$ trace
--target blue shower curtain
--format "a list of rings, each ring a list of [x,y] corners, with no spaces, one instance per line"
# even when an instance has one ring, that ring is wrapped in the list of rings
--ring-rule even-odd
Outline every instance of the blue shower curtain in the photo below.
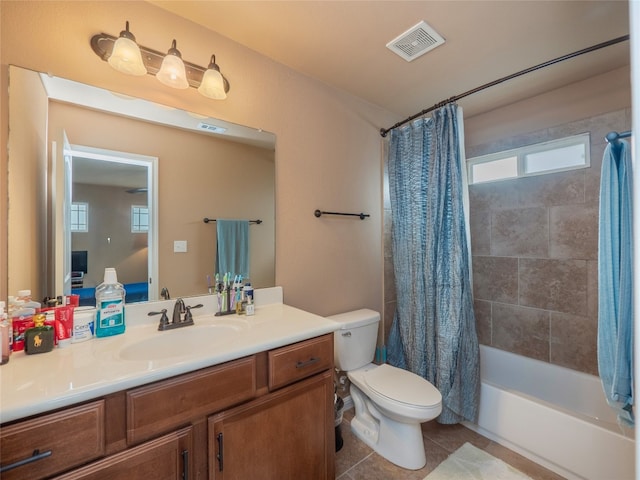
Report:
[[[457,423],[463,420],[476,421],[479,392],[479,349],[473,309],[468,231],[463,200],[467,197],[464,162],[461,113],[455,104],[449,104],[433,112],[432,118],[420,119],[407,126],[392,131],[389,149],[388,169],[392,216],[392,247],[397,296],[397,306],[388,344],[388,362],[417,374],[436,386],[443,396],[443,410],[437,421],[447,424]]]
[[[621,421],[633,425],[634,421],[633,404],[633,321],[632,218],[632,188],[631,149],[627,142],[620,140],[618,145],[607,144],[603,158],[601,173],[599,227],[598,278],[598,369],[608,403],[616,410]]]

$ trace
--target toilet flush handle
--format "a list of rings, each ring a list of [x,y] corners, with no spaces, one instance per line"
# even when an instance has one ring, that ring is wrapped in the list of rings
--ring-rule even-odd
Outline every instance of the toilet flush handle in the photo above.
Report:
[[[346,332],[343,332],[341,335],[344,337],[351,337],[351,332],[349,331]]]

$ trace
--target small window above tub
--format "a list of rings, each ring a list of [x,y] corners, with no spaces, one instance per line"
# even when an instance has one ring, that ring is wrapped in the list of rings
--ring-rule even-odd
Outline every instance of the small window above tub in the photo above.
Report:
[[[494,153],[468,159],[467,163],[469,184],[475,184],[550,173],[590,167],[590,137],[589,133],[578,135],[541,143],[520,147],[516,149]]]

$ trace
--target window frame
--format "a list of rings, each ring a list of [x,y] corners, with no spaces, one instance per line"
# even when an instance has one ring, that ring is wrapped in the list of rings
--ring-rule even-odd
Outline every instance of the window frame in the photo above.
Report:
[[[148,205],[131,205],[131,233],[135,234],[140,233],[149,233],[150,220],[149,217],[149,209]],[[139,222],[137,225],[133,222],[136,215],[134,209],[142,210],[142,209],[146,210],[147,222],[147,228],[143,230],[144,229],[135,228],[140,226]],[[137,215],[140,216],[140,212],[138,212]]]
[[[567,171],[581,169],[590,167],[590,132],[579,134],[524,146],[513,149],[496,152],[467,159],[467,176],[469,185],[490,183],[540,175]],[[571,147],[577,145],[584,145],[585,149],[585,160],[583,164],[529,172],[525,172],[525,160],[527,155]],[[473,167],[478,164],[487,163],[510,158],[511,157],[516,157],[517,167],[517,176],[513,176],[478,182],[474,182],[473,177]]]
[[[71,233],[89,233],[89,206],[88,202],[71,202],[71,208],[69,214],[69,227]],[[80,210],[84,210],[86,221],[84,224],[84,228],[79,228],[77,227],[82,224],[78,223],[73,223],[72,218],[74,210],[79,211],[78,207],[84,207]]]

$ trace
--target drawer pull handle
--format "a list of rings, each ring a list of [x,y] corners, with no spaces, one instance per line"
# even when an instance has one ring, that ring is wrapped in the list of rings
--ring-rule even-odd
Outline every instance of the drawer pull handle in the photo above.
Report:
[[[217,458],[219,465],[219,471],[222,472],[223,470],[223,435],[222,433],[218,433],[217,437],[218,445],[218,451]]]
[[[309,360],[305,361],[298,361],[296,364],[296,368],[304,368],[308,366],[312,365],[320,361],[320,357],[311,357]]]
[[[46,451],[42,453],[37,449],[35,449],[31,457],[27,458],[5,466],[0,467],[0,473],[2,473],[13,469],[48,457],[52,454],[51,450]]]
[[[182,476],[183,480],[189,480],[189,473],[188,462],[189,464],[188,450],[184,450],[182,453],[183,465],[183,471]]]

